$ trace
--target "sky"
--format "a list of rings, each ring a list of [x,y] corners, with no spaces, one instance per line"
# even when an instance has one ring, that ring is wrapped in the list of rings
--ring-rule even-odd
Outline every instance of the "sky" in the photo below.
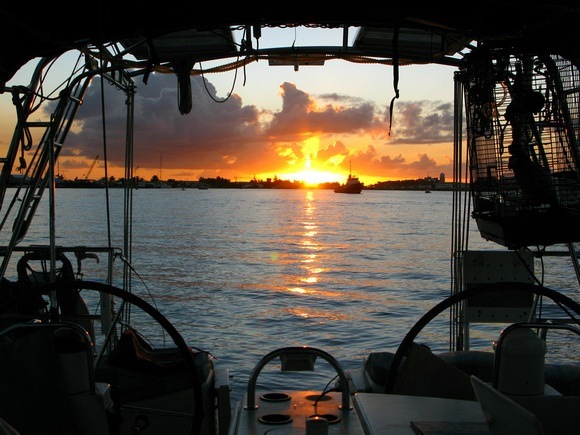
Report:
[[[192,111],[182,116],[178,107],[177,77],[172,74],[152,74],[145,85],[140,77],[136,77],[134,175],[149,180],[153,175],[163,179],[192,180],[221,177],[236,181],[279,179],[312,182],[344,182],[350,170],[368,185],[381,181],[437,177],[442,173],[451,181],[453,148],[453,67],[433,65],[401,66],[399,72],[399,98],[395,100],[391,130],[389,134],[389,106],[395,94],[392,65],[362,64],[333,60],[322,66],[300,66],[297,72],[292,66],[269,66],[266,61],[253,62],[242,69],[191,77]],[[124,177],[125,95],[108,84],[104,84],[105,93],[102,99],[100,79],[94,79],[89,88],[59,159],[59,172],[67,178],[100,178],[107,174],[116,178]],[[325,38],[341,38],[340,33],[310,29],[263,29],[260,47],[268,44],[325,45]],[[5,149],[11,141],[15,116],[10,94],[0,94],[0,148]],[[28,84],[28,65],[7,84]],[[70,66],[78,54],[71,52],[63,56],[57,67]],[[233,60],[201,64],[204,71]],[[107,116],[104,124],[101,117],[103,99]],[[102,131],[103,123],[106,127],[106,137]]]

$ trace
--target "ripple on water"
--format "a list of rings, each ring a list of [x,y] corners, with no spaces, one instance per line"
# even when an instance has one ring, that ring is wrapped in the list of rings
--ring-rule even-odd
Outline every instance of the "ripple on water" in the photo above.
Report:
[[[134,194],[134,246],[132,265],[146,283],[164,313],[177,327],[187,341],[216,355],[220,365],[230,369],[234,400],[244,392],[252,369],[267,352],[286,345],[311,345],[332,353],[345,368],[358,367],[364,357],[372,350],[395,350],[403,337],[422,315],[450,292],[450,221],[452,202],[452,192],[435,192],[365,191],[357,199],[335,194],[331,191],[223,189],[175,191],[171,189],[141,189]],[[75,189],[61,189],[58,196],[59,245],[107,245],[106,214],[97,192]],[[567,258],[548,258],[546,262],[546,285],[574,293],[577,286]],[[272,389],[304,384],[307,388],[322,389],[333,376],[332,370],[317,372],[306,374],[297,380],[280,374],[274,366]],[[113,246],[122,246],[123,195],[120,189],[110,190]],[[38,210],[46,216],[34,220],[24,244],[45,243],[47,203],[43,201]],[[420,338],[436,348],[438,339],[447,344],[448,316],[443,315]],[[474,343],[488,346],[494,333],[485,330],[473,336]],[[473,227],[469,239],[475,248],[490,249]],[[85,279],[102,262],[98,265],[84,262]],[[145,295],[146,290],[138,281],[134,286]]]

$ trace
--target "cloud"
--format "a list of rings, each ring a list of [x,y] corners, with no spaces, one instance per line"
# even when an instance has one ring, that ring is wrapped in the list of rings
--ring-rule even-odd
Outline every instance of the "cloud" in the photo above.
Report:
[[[200,76],[191,77],[192,111],[182,116],[178,109],[177,78],[173,75],[152,74],[146,85],[138,81],[135,94],[134,165],[143,168],[158,168],[162,160],[163,169],[190,179],[219,175],[230,178],[268,172],[282,174],[290,170],[307,158],[314,158],[328,169],[348,171],[349,160],[358,172],[374,177],[417,176],[414,171],[437,173],[451,168],[449,161],[439,163],[425,153],[413,153],[412,161],[397,149],[397,145],[451,146],[453,130],[453,108],[451,103],[427,101],[396,101],[393,117],[393,133],[388,135],[388,108],[343,94],[326,94],[315,97],[290,82],[280,84],[281,109],[274,111],[244,102],[236,93],[225,99],[217,97],[215,86]],[[91,160],[98,154],[104,156],[103,143],[107,143],[107,159],[112,167],[122,167],[125,155],[127,96],[108,83],[103,83],[106,117],[104,123],[101,118],[101,81],[97,77],[89,88],[77,116],[77,126],[69,135],[61,160],[63,166],[71,168],[76,164],[74,156],[82,155]],[[304,142],[316,137],[321,138],[317,152],[302,150]],[[101,132],[105,125],[106,135]]]
[[[268,136],[281,136],[290,137],[297,134],[297,139],[305,135],[346,133],[351,134],[371,127],[374,119],[374,106],[369,103],[360,104],[353,107],[329,104],[319,107],[314,99],[307,93],[298,89],[294,84],[286,82],[279,86],[282,90],[281,94],[283,101],[282,110],[274,114],[272,120],[266,128]]]
[[[404,101],[395,103],[392,118],[391,144],[415,144],[417,145],[439,143],[449,143],[453,141],[453,116],[454,112],[452,103],[444,103],[440,101]]]

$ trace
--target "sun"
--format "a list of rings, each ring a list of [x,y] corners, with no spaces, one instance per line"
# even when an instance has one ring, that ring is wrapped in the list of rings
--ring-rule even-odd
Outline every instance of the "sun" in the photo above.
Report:
[[[339,182],[342,176],[342,175],[332,172],[328,171],[324,171],[311,168],[311,160],[307,159],[305,163],[305,169],[299,172],[293,174],[289,174],[294,180],[298,180],[304,182],[308,186],[313,186],[324,183]]]
[[[303,171],[295,174],[295,179],[303,181],[307,185],[313,186],[318,184],[338,181],[339,176],[336,173],[315,170],[311,169],[306,169]]]
[[[320,147],[320,139],[318,136],[314,136],[302,142],[302,153],[305,157],[304,162],[304,169],[298,172],[290,173],[286,174],[287,179],[303,182],[307,186],[315,186],[324,183],[342,182],[344,175],[329,171],[315,168],[313,162],[314,158],[317,154]]]
[[[323,183],[342,182],[344,176],[341,174],[337,174],[333,172],[316,170],[314,169],[306,169],[300,172],[288,173],[284,174],[283,178],[289,180],[303,182],[307,186],[315,186]]]

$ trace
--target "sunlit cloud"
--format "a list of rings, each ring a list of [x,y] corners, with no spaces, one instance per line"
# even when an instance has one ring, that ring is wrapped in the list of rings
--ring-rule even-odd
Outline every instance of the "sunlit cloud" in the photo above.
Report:
[[[245,102],[235,93],[225,100],[217,96],[215,87],[206,78],[191,77],[192,111],[186,115],[179,114],[175,76],[154,74],[149,77],[148,84],[138,83],[135,104],[134,164],[139,167],[140,176],[146,178],[163,170],[163,177],[196,180],[200,177],[220,177],[241,180],[273,178],[301,180],[308,182],[343,181],[351,168],[368,185],[371,181],[402,178],[418,178],[443,172],[451,175],[453,119],[453,106],[451,102],[431,101],[397,101],[394,107],[392,130],[389,136],[389,107],[340,93],[315,96],[289,82],[280,84],[281,109],[262,108],[255,102]],[[69,179],[73,173],[84,174],[96,154],[104,155],[102,146],[107,145],[108,168],[118,169],[114,175],[121,178],[125,153],[126,97],[110,85],[105,84],[106,134],[102,133],[100,79],[94,79],[78,113],[78,126],[67,138],[68,146],[63,149],[60,162]]]

